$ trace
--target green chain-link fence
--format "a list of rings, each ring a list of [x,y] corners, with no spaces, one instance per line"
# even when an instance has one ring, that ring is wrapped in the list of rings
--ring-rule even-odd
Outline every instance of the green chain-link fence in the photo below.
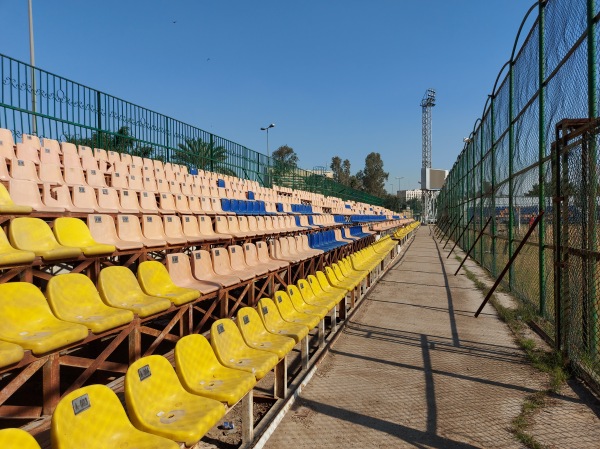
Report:
[[[483,111],[438,196],[438,223],[459,223],[454,233],[455,239],[473,218],[459,245],[466,250],[470,248],[491,216],[490,223],[471,255],[494,276],[498,276],[524,237],[535,217],[543,211],[543,217],[505,277],[505,287],[537,313],[537,322],[573,362],[581,374],[589,375],[599,385],[600,359],[598,355],[597,317],[600,306],[596,285],[600,283],[598,237],[598,190],[597,151],[599,128],[594,119],[598,117],[598,68],[597,52],[600,44],[599,9],[595,0],[548,0],[535,3],[526,15],[516,38],[511,57],[501,70]],[[532,24],[527,33],[525,24]]]
[[[198,168],[258,181],[262,185],[270,188],[273,184],[381,206],[383,199],[343,185],[319,173],[294,167],[283,166],[272,158],[196,127],[37,68],[0,54],[0,127],[12,130],[16,139],[24,133],[64,141],[68,140],[79,144],[138,155],[186,165],[191,168]]]

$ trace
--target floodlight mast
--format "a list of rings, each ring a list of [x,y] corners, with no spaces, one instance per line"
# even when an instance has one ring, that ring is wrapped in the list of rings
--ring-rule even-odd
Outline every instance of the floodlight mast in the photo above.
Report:
[[[434,89],[430,88],[426,91],[421,101],[422,113],[422,173],[421,182],[423,209],[422,214],[422,222],[429,223],[435,220],[435,215],[434,192],[430,190],[426,182],[428,175],[427,171],[432,168],[432,109],[436,104],[436,93]]]

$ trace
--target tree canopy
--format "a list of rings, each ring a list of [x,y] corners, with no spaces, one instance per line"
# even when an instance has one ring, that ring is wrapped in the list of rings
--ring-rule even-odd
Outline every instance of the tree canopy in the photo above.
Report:
[[[385,183],[390,175],[383,170],[383,161],[379,152],[370,152],[365,159],[365,166],[363,170],[356,175],[362,182],[364,191],[372,195],[383,198],[386,194],[385,187]]]

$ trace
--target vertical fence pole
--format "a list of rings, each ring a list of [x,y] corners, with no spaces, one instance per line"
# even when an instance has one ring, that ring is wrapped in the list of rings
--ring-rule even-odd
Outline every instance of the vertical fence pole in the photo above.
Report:
[[[508,253],[509,261],[513,256],[514,225],[514,163],[515,144],[514,119],[514,61],[511,59],[509,66],[509,168],[509,209],[508,232]],[[509,287],[512,291],[514,288],[514,268],[512,263],[509,270]]]
[[[492,171],[491,184],[492,210],[490,215],[493,217],[491,223],[491,262],[492,260],[491,269],[492,275],[496,276],[496,196],[496,156],[495,133],[495,121],[494,112],[495,92],[490,99],[490,111],[491,121],[490,125],[491,141],[491,159]]]
[[[538,207],[540,211],[546,209],[546,180],[543,160],[546,152],[545,108],[545,16],[545,2],[539,2],[538,28],[539,48],[538,47],[539,89],[538,103],[539,109],[539,131],[538,164]],[[543,317],[547,317],[546,296],[546,290],[545,243],[545,219],[542,219],[538,226],[538,254],[539,288],[539,309],[538,313]]]
[[[484,162],[483,164],[484,156],[484,123],[482,119],[479,130],[481,138],[480,141],[480,149],[479,153],[480,165],[480,175],[479,179],[480,189],[480,199],[479,222],[480,230],[483,225],[484,209]],[[484,240],[482,235],[480,242],[480,253],[481,263],[485,268],[484,255]],[[485,119],[485,110],[483,118]]]
[[[596,72],[597,66],[596,43],[596,27],[594,19],[596,12],[596,0],[587,0],[587,17],[588,27],[587,31],[588,67],[588,114],[590,119],[598,117],[597,79]],[[596,233],[597,229],[596,220],[598,184],[597,177],[597,149],[595,136],[591,134],[587,140],[589,160],[589,169],[588,173],[589,191],[586,192],[589,211],[588,220],[588,243],[589,247],[585,249],[593,252],[597,252],[597,240]],[[589,326],[589,349],[592,356],[596,356],[598,339],[597,335],[598,307],[596,303],[596,274],[597,260],[591,256],[588,260],[590,276],[583,282],[587,282],[589,295],[587,303],[590,321]]]

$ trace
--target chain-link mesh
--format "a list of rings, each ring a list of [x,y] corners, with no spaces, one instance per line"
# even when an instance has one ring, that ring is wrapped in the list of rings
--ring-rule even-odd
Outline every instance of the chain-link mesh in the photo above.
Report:
[[[600,311],[600,254],[597,249],[600,238],[600,206],[598,194],[598,155],[600,128],[598,117],[600,90],[600,71],[597,56],[600,51],[599,2],[592,0],[550,0],[534,5],[522,22],[532,22],[531,28],[521,30],[514,43],[519,45],[512,58],[503,68],[481,118],[475,124],[474,130],[454,165],[438,198],[438,221],[459,223],[455,238],[471,222],[459,244],[494,276],[498,276],[508,263],[538,216],[544,214],[517,256],[504,281],[504,285],[537,315],[536,321],[565,353],[579,371],[598,381],[600,372],[598,315]],[[489,219],[489,225],[483,233],[480,243],[471,248]]]

